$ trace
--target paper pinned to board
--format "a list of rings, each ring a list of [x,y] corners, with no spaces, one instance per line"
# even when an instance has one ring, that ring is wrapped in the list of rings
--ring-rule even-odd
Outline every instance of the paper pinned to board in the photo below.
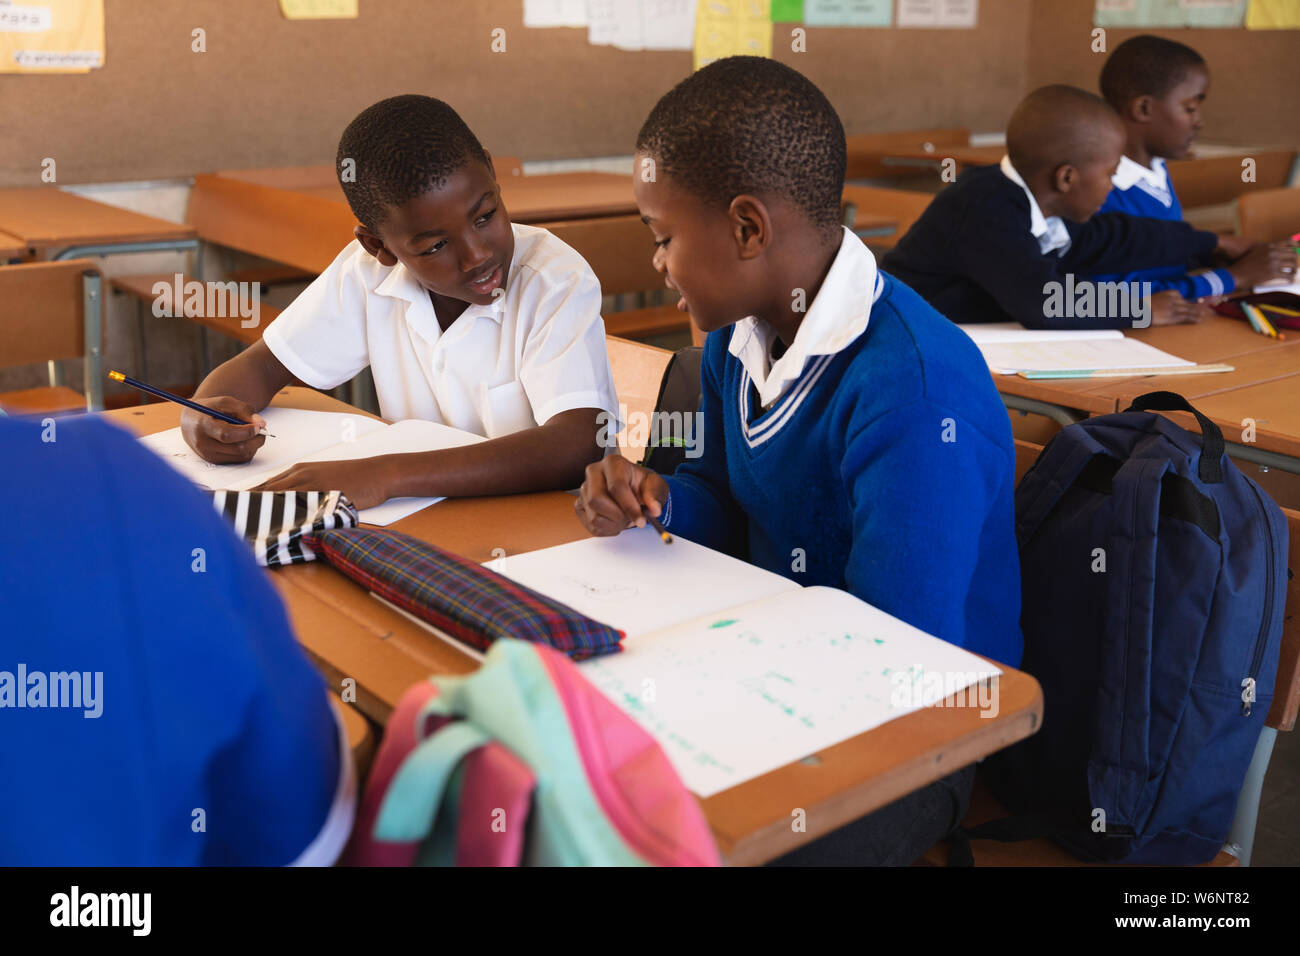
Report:
[[[704,798],[956,694],[955,704],[997,716],[997,691],[984,680],[1001,672],[995,665],[929,635],[834,588],[812,587],[778,593],[755,603],[707,616],[649,636],[626,640],[623,652],[580,663],[581,674],[657,739],[688,789]]]
[[[279,0],[279,6],[282,14],[286,19],[295,20],[322,19],[356,19],[358,15],[358,0]]]
[[[103,67],[105,59],[105,36],[103,0],[24,0],[18,3],[0,2],[0,73],[88,73],[90,69]]]

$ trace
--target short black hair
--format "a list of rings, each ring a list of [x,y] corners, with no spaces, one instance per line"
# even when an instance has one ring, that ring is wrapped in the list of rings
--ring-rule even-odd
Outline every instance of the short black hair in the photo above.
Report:
[[[657,102],[638,134],[635,148],[653,158],[658,169],[707,202],[726,207],[735,196],[745,193],[774,193],[794,203],[814,225],[830,233],[839,226],[846,165],[845,135],[840,119],[823,93],[801,73],[770,58],[736,55],[712,62],[681,82]]]
[[[340,140],[336,160],[336,171],[351,210],[362,224],[373,231],[386,218],[388,207],[402,204],[446,183],[447,178],[473,160],[481,161],[491,170],[490,160],[477,138],[452,107],[440,100],[428,96],[409,94],[384,99],[362,111],[347,127]],[[352,159],[354,176],[345,175],[344,161]]]
[[[1100,75],[1100,88],[1103,96],[1118,111],[1122,112],[1133,99],[1145,95],[1162,98],[1182,81],[1190,69],[1205,66],[1205,62],[1199,53],[1187,45],[1158,36],[1144,34],[1126,40],[1116,47],[1104,65]]]
[[[1019,174],[1027,180],[1043,169],[1053,169],[1064,164],[1079,166],[1094,161],[1107,144],[1123,142],[1123,127],[1118,113],[1102,98],[1092,93],[1065,84],[1052,84],[1035,89],[1020,102],[1009,119],[1006,132],[1006,147],[1009,160]]]

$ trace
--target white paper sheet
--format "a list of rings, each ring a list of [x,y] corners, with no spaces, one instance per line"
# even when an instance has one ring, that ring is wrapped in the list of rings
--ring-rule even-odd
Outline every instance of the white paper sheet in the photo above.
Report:
[[[659,633],[626,640],[624,652],[580,663],[583,675],[657,739],[689,790],[705,798],[936,702],[999,672],[997,668],[961,649],[936,639],[837,589],[814,587],[777,594],[755,605],[722,612]],[[996,717],[996,698],[985,684],[958,696],[959,703]]]
[[[1047,342],[1020,342],[986,343],[979,347],[991,370],[1001,374],[1012,374],[1021,370],[1053,371],[1116,370],[1131,368],[1166,368],[1192,366],[1194,362],[1182,359],[1134,339],[1122,338],[1118,340],[1082,340]]]
[[[1269,283],[1253,286],[1253,293],[1284,292],[1300,295],[1300,281],[1287,283],[1281,280],[1276,280]]]
[[[212,489],[247,490],[276,475],[308,456],[345,441],[350,436],[360,437],[385,427],[385,423],[365,416],[273,407],[268,407],[260,413],[267,423],[267,431],[276,436],[268,438],[251,461],[243,464],[213,464],[202,459],[185,444],[179,427],[140,438],[141,444],[153,451],[180,473],[202,487]]]
[[[202,460],[184,443],[179,427],[140,438],[141,443],[198,486],[210,489],[246,490],[272,478],[299,462],[352,460],[390,454],[425,452],[480,442],[482,437],[428,421],[408,420],[391,425],[359,415],[269,407],[261,413],[275,439],[269,437],[252,461],[241,465],[218,465]],[[421,498],[396,498],[359,512],[361,522],[385,526],[443,499],[435,497]]]
[[[587,0],[524,0],[523,21],[524,26],[532,28],[555,27],[583,27],[588,25],[587,10]]]
[[[1118,330],[1035,330],[1027,329],[1018,323],[974,323],[957,325],[977,344],[1008,342],[1055,342],[1086,339],[1123,339],[1123,333]]]
[[[631,636],[648,633],[785,590],[800,590],[791,580],[676,536],[668,545],[649,526],[642,529],[630,529],[615,537],[589,538],[558,546],[491,560],[486,566]]]
[[[1000,374],[1013,374],[1021,370],[1050,371],[1099,370],[1192,366],[1197,363],[1182,359],[1135,339],[1125,337],[1120,330],[1029,330],[1016,323],[973,323],[958,326],[976,343],[991,370]]]
[[[693,48],[696,19],[697,0],[641,0],[641,10],[644,50],[689,50]]]
[[[420,420],[405,420],[372,432],[352,442],[340,444],[308,456],[305,461],[341,461],[395,454],[427,452],[477,443],[486,440],[480,436],[436,423]],[[440,497],[403,497],[391,499],[379,505],[361,510],[358,515],[363,523],[386,526],[444,499]]]

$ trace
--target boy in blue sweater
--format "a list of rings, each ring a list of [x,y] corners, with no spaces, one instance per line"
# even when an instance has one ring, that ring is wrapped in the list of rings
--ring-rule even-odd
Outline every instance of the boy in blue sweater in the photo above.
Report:
[[[1009,422],[980,355],[969,339],[900,282],[878,271],[872,253],[838,221],[846,158],[843,127],[824,95],[802,75],[772,59],[732,56],[701,69],[662,98],[639,132],[634,187],[638,205],[657,242],[654,264],[707,337],[702,368],[703,453],[667,479],[615,455],[590,466],[575,509],[591,534],[611,535],[644,522],[643,507],[673,532],[806,584],[836,586],[942,639],[1014,666],[1020,658],[1018,562],[1012,515],[1014,459]],[[798,851],[783,862],[908,864],[961,819],[972,779],[969,767]]]
[[[1205,312],[1179,297],[1166,297],[1161,312],[1153,312],[1149,287],[1126,285],[1099,286],[1084,278],[1099,273],[1203,263],[1218,249],[1232,255],[1241,240],[1194,229],[1185,223],[1160,221],[1112,213],[1095,215],[1107,196],[1126,141],[1123,123],[1102,98],[1069,86],[1055,85],[1034,90],[1014,111],[1007,128],[1007,155],[999,165],[970,168],[937,197],[882,263],[955,323],[1016,322],[1033,329],[1089,329],[1143,327],[1200,320]]]
[[[1200,108],[1208,93],[1210,78],[1207,64],[1195,50],[1181,43],[1152,35],[1141,35],[1125,41],[1114,50],[1101,71],[1100,92],[1122,118],[1126,136],[1124,154],[1112,179],[1112,188],[1101,210],[1177,222],[1183,219],[1182,208],[1167,171],[1165,160],[1185,157],[1202,126]],[[1157,298],[1176,295],[1191,300],[1224,295],[1274,279],[1288,277],[1295,264],[1287,243],[1254,243],[1242,237],[1220,236],[1220,247],[1237,261],[1192,275],[1182,265],[1097,277],[1102,280],[1149,281]]]

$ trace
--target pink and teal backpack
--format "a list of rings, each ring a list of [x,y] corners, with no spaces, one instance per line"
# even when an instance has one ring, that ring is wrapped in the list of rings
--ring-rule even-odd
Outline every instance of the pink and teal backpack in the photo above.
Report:
[[[432,678],[408,690],[390,719],[367,784],[347,862],[357,865],[719,865],[719,856],[702,811],[652,737],[589,683],[569,659],[549,647],[518,640],[500,640],[491,647],[481,668],[469,677]]]

